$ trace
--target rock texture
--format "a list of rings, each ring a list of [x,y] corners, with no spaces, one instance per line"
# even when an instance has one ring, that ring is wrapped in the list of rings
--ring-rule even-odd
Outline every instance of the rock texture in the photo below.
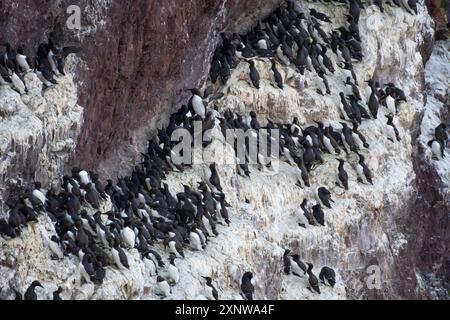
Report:
[[[421,289],[428,286],[434,289],[429,291],[431,298],[437,298],[448,297],[450,266],[449,244],[450,240],[448,231],[450,227],[449,202],[450,188],[450,159],[447,151],[446,158],[439,161],[432,160],[430,151],[427,145],[434,133],[434,128],[441,123],[448,123],[450,119],[450,41],[441,41],[436,43],[431,57],[425,71],[426,93],[426,105],[420,116],[420,126],[417,130],[417,144],[414,151],[414,166],[417,178],[417,196],[411,199],[411,214],[405,226],[410,226],[410,232],[418,236],[412,239],[408,249],[410,258],[416,264],[420,263],[422,273],[417,279]]]
[[[76,2],[81,9],[81,30],[69,30],[66,26],[66,9],[74,2],[67,0],[50,1],[21,0],[19,8],[15,0],[5,0],[0,3],[0,12],[9,19],[0,20],[0,43],[8,41],[14,44],[25,44],[29,53],[34,53],[40,41],[45,40],[46,33],[54,29],[62,40],[82,45],[83,50],[82,57],[84,64],[76,68],[79,87],[79,104],[85,108],[83,128],[72,163],[90,169],[99,169],[105,174],[115,174],[116,169],[120,170],[136,158],[144,140],[152,130],[166,120],[171,110],[188,96],[185,90],[198,86],[207,74],[212,53],[219,39],[218,34],[227,27],[246,27],[272,10],[281,0],[256,1],[220,0],[199,1],[195,0],[177,1],[140,0],[129,2],[117,0],[90,1],[84,0]]]
[[[80,44],[83,48],[82,58],[83,63],[78,65],[75,77],[78,87],[79,104],[85,108],[82,134],[78,137],[76,153],[71,159],[71,164],[89,169],[97,169],[106,175],[112,176],[136,160],[143,146],[141,141],[167,120],[169,112],[187,98],[185,90],[199,85],[206,78],[212,53],[219,40],[218,33],[223,30],[236,31],[246,30],[254,21],[270,12],[281,0],[256,1],[222,0],[200,1],[154,1],[139,0],[128,3],[116,0],[89,1],[83,0],[77,3],[81,10],[81,30],[71,30],[66,27],[67,8],[74,3],[68,0],[48,1],[23,0],[18,7],[16,0],[5,0],[0,3],[0,12],[9,18],[0,20],[0,43],[25,44],[27,54],[34,54],[40,41],[44,41],[51,30],[56,31],[60,39],[68,43]],[[442,2],[428,0],[427,4],[440,25],[445,25]]]
[[[443,0],[427,0],[426,3],[431,16],[435,18],[436,24],[436,38],[439,40],[443,40],[448,39],[450,30],[450,6],[447,1]]]
[[[403,141],[392,144],[384,135],[385,123],[382,109],[378,120],[365,122],[361,127],[371,146],[367,161],[375,176],[374,187],[357,184],[354,168],[348,164],[350,190],[345,193],[335,185],[337,162],[331,157],[313,173],[314,187],[305,191],[295,186],[295,170],[285,162],[280,162],[279,174],[261,173],[253,168],[250,181],[237,175],[234,166],[219,166],[219,172],[227,198],[232,206],[230,228],[221,227],[217,238],[212,239],[205,252],[187,252],[185,260],[176,260],[182,280],[173,289],[172,299],[203,299],[201,276],[211,275],[222,299],[240,299],[238,280],[244,271],[252,270],[256,276],[256,299],[448,298],[448,237],[448,164],[432,162],[426,143],[440,113],[441,120],[448,119],[445,107],[448,103],[448,76],[439,66],[449,63],[447,45],[442,44],[432,53],[430,47],[433,37],[432,20],[422,5],[418,16],[412,16],[399,9],[388,8],[384,16],[372,5],[362,15],[360,20],[364,59],[354,67],[360,82],[373,77],[381,83],[393,82],[404,90],[410,100],[401,106],[396,121]],[[113,1],[105,1],[86,8],[83,22],[86,27],[76,35],[86,47],[82,61],[78,61],[79,103],[85,108],[84,125],[75,162],[89,167],[100,166],[108,173],[115,167],[126,168],[130,158],[125,153],[137,150],[142,137],[170,110],[166,107],[183,101],[182,90],[197,85],[208,70],[209,56],[214,47],[213,36],[232,21],[247,22],[254,18],[245,16],[250,11],[260,16],[253,1],[208,1],[202,5],[186,0],[182,11],[170,1],[161,6],[152,1],[135,1],[132,6]],[[11,287],[24,291],[32,280],[39,279],[46,289],[38,291],[39,298],[49,298],[58,285],[64,288],[64,299],[156,299],[155,278],[150,276],[135,250],[128,251],[131,269],[128,273],[108,268],[104,286],[80,283],[78,260],[72,257],[51,261],[46,239],[55,231],[45,215],[38,223],[27,227],[20,239],[0,242],[0,279],[1,297],[12,297]],[[321,85],[313,76],[307,75],[308,87],[300,91],[291,84],[283,92],[271,86],[268,72],[270,63],[257,61],[262,79],[262,88],[258,92],[248,84],[248,66],[242,62],[234,72],[223,97],[215,106],[221,112],[228,108],[245,113],[256,110],[262,123],[265,118],[286,122],[297,116],[304,125],[318,119],[338,127],[338,94],[343,88],[344,75],[339,71],[329,79],[332,96],[321,97],[315,90]],[[282,256],[286,247],[299,253],[303,260],[314,262],[316,275],[324,264],[333,267],[339,276],[336,288],[323,287],[323,295],[317,296],[306,289],[308,279],[282,275]],[[182,183],[193,185],[204,178],[207,163],[223,161],[221,157],[232,153],[216,127],[213,133],[215,140],[204,152],[205,163],[182,173],[171,173],[166,180],[175,191],[182,191]],[[304,197],[315,202],[313,188],[323,186],[331,189],[336,205],[326,212],[326,227],[297,228],[300,217],[299,206]],[[40,114],[39,96],[30,100],[18,97],[9,88],[5,95],[10,103],[0,105],[0,116],[9,119],[26,106],[36,114]],[[50,101],[59,101],[62,94],[67,93],[61,105],[69,106],[74,96],[69,75]],[[337,25],[343,23],[346,8],[309,4],[328,14]],[[381,271],[380,289],[371,289],[367,284],[369,266],[377,266]],[[61,23],[60,11],[66,2],[60,1],[50,8],[46,23]],[[282,72],[287,81],[295,72],[286,67]],[[150,19],[156,13],[164,18],[157,22]],[[22,22],[11,20],[7,30]],[[444,74],[440,77],[431,76],[437,69]],[[425,71],[425,63],[431,53],[431,62]],[[25,110],[24,116],[33,118],[33,114]],[[178,34],[176,46],[171,36]],[[35,8],[31,1],[26,10]],[[354,164],[356,159],[351,156],[348,161]],[[125,147],[116,147],[118,141]]]
[[[28,94],[21,96],[15,91],[8,87],[0,86],[0,218],[7,209],[5,205],[8,199],[18,197],[29,181],[40,181],[50,187],[57,183],[75,149],[83,118],[83,110],[78,104],[77,87],[71,75],[59,78],[59,84],[42,92],[42,84],[34,73],[29,73],[24,77],[29,91]],[[73,59],[68,65],[69,71],[75,63]]]

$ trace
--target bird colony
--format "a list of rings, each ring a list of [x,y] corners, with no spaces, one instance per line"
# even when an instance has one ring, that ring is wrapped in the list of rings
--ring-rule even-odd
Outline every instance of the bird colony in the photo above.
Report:
[[[400,83],[382,80],[389,77],[374,74],[375,68],[365,65],[366,55],[375,56],[363,30],[367,30],[372,15],[394,19],[400,15],[408,29],[425,10],[417,1],[377,1],[343,0],[321,2],[285,1],[269,16],[260,21],[245,34],[221,32],[221,41],[214,53],[208,79],[201,89],[191,89],[191,99],[171,116],[169,124],[150,140],[140,162],[132,168],[131,175],[105,181],[94,172],[76,168],[61,178],[58,188],[45,190],[37,180],[16,202],[8,203],[7,217],[0,220],[0,241],[14,245],[33,234],[40,239],[42,258],[66,266],[52,276],[32,279],[0,281],[0,298],[33,299],[87,298],[236,299],[275,298],[296,299],[347,298],[339,258],[321,256],[318,252],[341,235],[344,223],[337,212],[343,209],[358,210],[354,199],[359,192],[371,194],[371,188],[385,188],[380,183],[403,176],[382,177],[378,175],[380,165],[372,160],[383,148],[394,152],[410,142],[404,116],[414,103]],[[0,62],[0,83],[23,95],[28,91],[23,73],[35,72],[45,88],[57,85],[57,77],[64,73],[64,62],[68,55],[78,53],[80,49],[75,47],[61,47],[51,35],[47,44],[41,44],[33,64],[24,54],[24,47],[14,49],[8,44]],[[194,135],[194,121],[202,122],[202,134],[213,138],[203,143],[205,164],[179,165],[172,161],[176,144],[170,139],[176,130],[182,128]],[[243,148],[248,161],[249,142],[225,144],[226,131],[237,129],[251,131],[254,141],[277,142],[280,152],[258,153],[255,165],[234,158],[238,148]],[[439,124],[427,146],[437,161],[444,157],[448,138],[446,124]],[[261,212],[270,209],[270,187],[285,191],[289,200],[277,204],[282,220]],[[316,238],[317,248],[291,240],[304,235]],[[235,166],[220,165],[223,156],[231,156]],[[274,98],[281,105],[289,105],[285,111],[274,110]],[[322,102],[319,112],[310,112],[315,100]],[[0,256],[15,265],[14,256]],[[336,14],[331,16],[330,9],[335,6]],[[253,245],[244,250],[247,241]]]

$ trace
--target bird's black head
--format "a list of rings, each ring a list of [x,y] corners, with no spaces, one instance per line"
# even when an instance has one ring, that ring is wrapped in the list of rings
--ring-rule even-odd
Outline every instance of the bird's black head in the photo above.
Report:
[[[77,167],[73,167],[72,169],[72,173],[75,174],[77,174],[81,172],[81,171],[82,170]]]
[[[39,287],[43,288],[42,284],[38,281],[36,280],[37,281],[32,281],[34,282],[30,285],[34,288]]]
[[[38,56],[39,54],[43,56],[47,54],[48,54],[49,50],[49,48],[48,44],[42,43],[41,43],[38,48]]]
[[[393,87],[387,86],[385,89],[386,96],[390,95],[393,91],[392,88]]]
[[[193,94],[191,95],[196,95],[200,97],[202,96],[199,90],[195,88],[191,89],[188,90]]]
[[[320,121],[318,121],[314,120],[314,122],[320,127],[318,128],[323,128],[324,126],[324,124]]]
[[[202,189],[206,188],[206,183],[202,181],[198,182],[198,186],[201,190]]]
[[[17,50],[17,53],[21,55],[25,55],[25,52],[24,45],[20,45]]]
[[[249,279],[250,281],[253,277],[253,276],[252,272],[245,272],[243,276],[244,279]]]

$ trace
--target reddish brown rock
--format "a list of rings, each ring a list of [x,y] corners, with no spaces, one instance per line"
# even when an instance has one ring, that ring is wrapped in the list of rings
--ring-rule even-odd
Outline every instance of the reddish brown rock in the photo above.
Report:
[[[426,0],[426,4],[430,15],[435,19],[436,23],[436,34],[435,36],[437,40],[443,40],[449,38],[449,27],[450,5],[446,3],[446,0]]]

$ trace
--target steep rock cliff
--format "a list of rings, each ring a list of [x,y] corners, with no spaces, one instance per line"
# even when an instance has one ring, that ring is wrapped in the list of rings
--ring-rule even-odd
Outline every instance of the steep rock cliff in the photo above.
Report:
[[[125,2],[117,0],[93,1],[76,1],[81,10],[81,30],[71,30],[66,27],[66,21],[69,17],[65,10],[74,2],[69,0],[47,1],[26,0],[22,1],[7,0],[0,3],[0,11],[6,19],[0,19],[0,43],[9,42],[14,45],[25,44],[28,54],[34,54],[40,42],[45,40],[49,32],[54,30],[60,39],[67,43],[79,44],[84,49],[80,56],[83,61],[76,69],[79,103],[84,108],[83,129],[77,142],[77,152],[73,158],[73,164],[114,176],[117,170],[124,170],[131,161],[136,161],[146,137],[162,122],[166,121],[170,111],[188,96],[188,89],[198,86],[207,74],[212,53],[219,39],[218,34],[225,28],[245,28],[271,11],[280,0],[256,1],[222,0],[200,1],[153,1],[142,0]]]
[[[395,144],[387,140],[384,133],[385,123],[382,112],[379,120],[365,123],[360,130],[368,137],[371,148],[367,163],[375,173],[374,187],[357,184],[354,172],[350,167],[350,191],[345,193],[335,185],[336,162],[331,158],[313,174],[314,187],[327,186],[332,192],[337,204],[326,213],[326,227],[298,228],[299,206],[303,198],[314,200],[313,190],[302,190],[295,186],[295,171],[287,164],[281,161],[279,174],[271,175],[252,170],[251,180],[238,177],[234,166],[220,166],[219,170],[228,200],[232,205],[231,226],[220,228],[220,235],[212,240],[205,252],[187,253],[186,259],[177,261],[181,276],[180,282],[173,290],[173,298],[202,298],[201,275],[209,275],[214,278],[221,298],[240,298],[238,281],[243,271],[252,270],[256,276],[256,298],[316,299],[375,298],[445,298],[445,278],[448,274],[448,253],[446,237],[448,229],[448,206],[445,202],[447,165],[431,161],[426,145],[429,132],[438,120],[426,122],[427,112],[435,112],[448,102],[448,93],[441,92],[447,78],[436,79],[430,74],[442,64],[448,64],[448,51],[443,44],[431,56],[438,61],[430,65],[425,77],[425,64],[433,34],[430,17],[422,6],[418,16],[412,16],[399,9],[391,9],[383,16],[373,7],[369,7],[361,17],[361,32],[363,36],[364,58],[355,68],[361,82],[373,76],[381,83],[393,82],[406,91],[409,101],[401,106],[396,122],[403,140]],[[0,287],[24,290],[33,279],[41,279],[46,289],[38,293],[41,298],[49,298],[58,285],[64,288],[63,298],[109,299],[113,298],[136,299],[155,298],[155,282],[134,250],[128,251],[132,271],[124,272],[109,268],[103,285],[84,284],[80,287],[78,260],[70,256],[59,262],[50,260],[46,240],[55,230],[44,215],[39,223],[29,226],[20,239],[1,242],[0,265]],[[300,91],[292,85],[281,91],[270,85],[267,62],[257,62],[263,81],[261,90],[257,91],[248,84],[248,67],[244,62],[234,71],[224,98],[216,103],[220,113],[228,108],[245,113],[256,110],[262,122],[266,118],[286,122],[297,116],[304,125],[317,119],[338,126],[337,93],[343,89],[343,75],[338,73],[329,80],[333,95],[322,97],[315,91],[320,84],[312,77],[307,78],[308,87]],[[93,90],[92,101],[107,102],[97,107],[90,107],[89,97],[81,97],[80,102],[86,114],[77,163],[105,166],[99,159],[109,159],[104,171],[110,171],[115,166],[122,166],[117,158],[105,157],[104,148],[96,155],[96,149],[106,140],[94,139],[109,130],[97,128],[99,117],[122,134],[135,125],[138,117],[153,119],[159,105],[170,106],[162,92],[158,104],[152,104],[153,94],[143,96],[146,88],[152,88],[151,93],[182,89],[196,84],[208,68],[209,61],[201,56],[201,71],[191,69],[178,72],[157,73],[159,90],[144,81],[143,88],[138,81],[125,90],[140,91],[132,100],[138,106],[148,99],[155,109],[129,114],[119,106],[116,115],[109,117],[105,106],[113,103],[122,106],[116,97],[131,96],[122,91],[106,93],[91,80],[84,80],[80,70],[78,76],[82,84],[79,90]],[[306,290],[306,279],[283,276],[281,257],[286,246],[299,252],[305,260],[314,262],[317,269],[324,265],[332,266],[339,273],[336,289],[324,288],[321,297]],[[193,185],[204,178],[205,165],[212,162],[221,162],[223,154],[231,154],[231,149],[222,149],[223,138],[216,126],[214,143],[205,150],[206,163],[180,174],[172,172],[166,180],[177,192],[182,190],[181,182]],[[371,290],[367,285],[367,267],[377,265],[382,273],[381,290]],[[309,3],[330,15],[336,24],[342,23],[345,9]],[[82,57],[81,70],[107,75],[110,71],[89,70],[90,61]],[[174,74],[179,82],[163,89],[160,80]],[[74,92],[67,89],[65,80],[56,90],[62,94],[69,92],[66,99],[72,101]],[[121,78],[112,88],[128,87],[129,76]],[[282,70],[286,80],[295,73],[291,68]],[[134,66],[128,66],[121,71],[135,75]],[[9,102],[3,109],[6,116],[13,112]],[[96,65],[113,68],[99,58]],[[152,130],[152,125],[146,123],[143,131]],[[105,2],[105,10],[111,10],[111,3]],[[9,297],[13,293],[6,291],[1,294]],[[442,181],[443,187],[436,187],[437,181]],[[145,143],[136,137],[134,143]],[[433,96],[441,102],[433,103]],[[86,143],[91,138],[95,143]]]
[[[78,104],[77,88],[72,75],[61,77],[57,86],[43,91],[41,82],[34,73],[28,73],[25,77],[25,82],[28,88],[28,93],[22,96],[17,92],[8,87],[0,86],[0,199],[1,217],[8,208],[4,205],[9,201],[14,201],[24,190],[29,181],[40,181],[49,187],[55,186],[63,173],[66,165],[74,151],[83,120],[83,109]],[[74,64],[74,60],[71,60],[67,67],[70,71]]]

